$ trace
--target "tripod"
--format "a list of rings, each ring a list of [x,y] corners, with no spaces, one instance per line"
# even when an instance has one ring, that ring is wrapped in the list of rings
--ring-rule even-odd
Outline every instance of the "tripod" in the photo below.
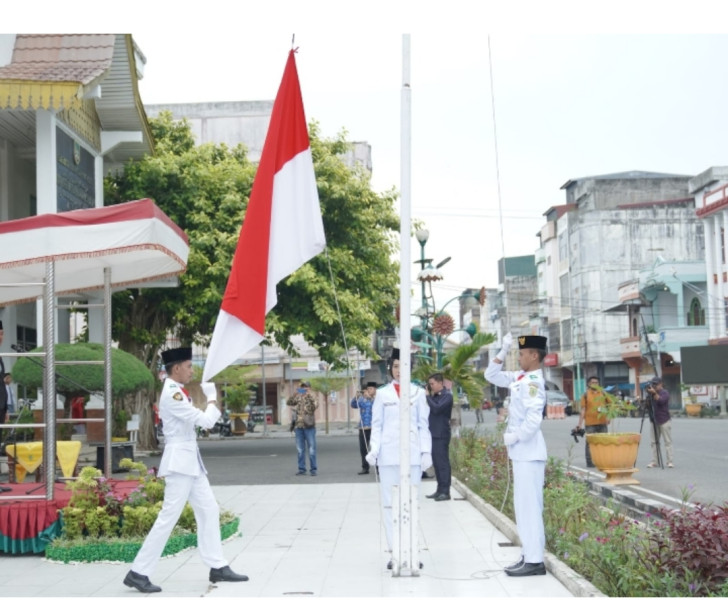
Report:
[[[646,413],[649,412],[649,417],[652,424],[656,450],[657,462],[660,468],[664,470],[664,464],[662,458],[658,425],[655,419],[654,408],[652,400],[651,385],[646,388],[648,396],[644,399],[645,407],[642,412],[642,418],[640,428],[640,435],[642,432]],[[647,330],[644,321],[644,317],[640,314],[642,322],[642,332],[644,336],[645,342],[649,351],[650,358],[655,374],[658,374],[654,354],[651,343],[647,336]]]

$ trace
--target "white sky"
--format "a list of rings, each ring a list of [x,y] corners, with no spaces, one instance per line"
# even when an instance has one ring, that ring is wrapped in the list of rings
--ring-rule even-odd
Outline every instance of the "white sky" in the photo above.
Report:
[[[716,29],[723,20],[719,2],[520,2],[371,2],[297,1],[260,2],[209,0],[195,4],[154,0],[106,4],[81,0],[54,16],[59,3],[5,7],[4,31],[130,31],[148,60],[139,90],[144,104],[274,99],[294,32],[298,66],[307,118],[318,120],[326,137],[346,128],[350,139],[372,144],[374,188],[379,191],[400,186],[400,111],[403,31],[411,34],[412,102],[412,213],[431,231],[426,254],[437,262],[451,255],[436,293],[439,306],[466,287],[496,286],[498,257],[534,253],[545,210],[566,200],[561,186],[571,178],[633,170],[695,175],[714,165],[728,165],[728,37]],[[489,30],[492,55],[500,185],[497,180],[488,50]],[[412,258],[419,258],[419,246],[413,241]]]

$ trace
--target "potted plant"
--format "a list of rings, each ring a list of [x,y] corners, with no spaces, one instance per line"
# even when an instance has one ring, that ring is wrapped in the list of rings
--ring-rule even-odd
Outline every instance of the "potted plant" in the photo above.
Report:
[[[684,401],[686,414],[690,417],[695,417],[700,416],[702,406],[698,403],[697,398],[691,391],[691,386],[687,384],[680,384],[681,390]]]
[[[634,479],[633,473],[637,471],[635,467],[641,434],[633,432],[617,433],[617,425],[620,418],[626,416],[637,407],[623,397],[608,392],[602,389],[606,399],[605,405],[599,408],[599,412],[605,414],[609,422],[610,431],[606,433],[591,433],[586,435],[586,442],[590,444],[592,460],[595,466],[606,475],[605,483],[615,485],[638,484],[638,480]]]

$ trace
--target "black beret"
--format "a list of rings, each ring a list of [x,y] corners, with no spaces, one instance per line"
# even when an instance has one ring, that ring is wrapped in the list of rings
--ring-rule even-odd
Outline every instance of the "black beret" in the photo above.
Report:
[[[528,349],[526,348],[535,349],[546,350],[547,338],[542,336],[518,336],[519,349]]]
[[[180,348],[170,349],[162,352],[162,360],[165,365],[169,364],[193,359],[192,358],[192,350],[190,346],[185,348]]]

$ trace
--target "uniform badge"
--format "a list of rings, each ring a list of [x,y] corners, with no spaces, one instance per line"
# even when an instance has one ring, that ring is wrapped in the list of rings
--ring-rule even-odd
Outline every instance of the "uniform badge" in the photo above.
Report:
[[[172,396],[174,400],[179,401],[183,400],[183,395],[179,392],[177,392]]]
[[[538,389],[536,385],[532,384],[529,384],[529,396],[532,397],[536,397],[538,393]]]
[[[538,378],[538,376],[533,374],[528,377],[533,380],[537,380]]]

